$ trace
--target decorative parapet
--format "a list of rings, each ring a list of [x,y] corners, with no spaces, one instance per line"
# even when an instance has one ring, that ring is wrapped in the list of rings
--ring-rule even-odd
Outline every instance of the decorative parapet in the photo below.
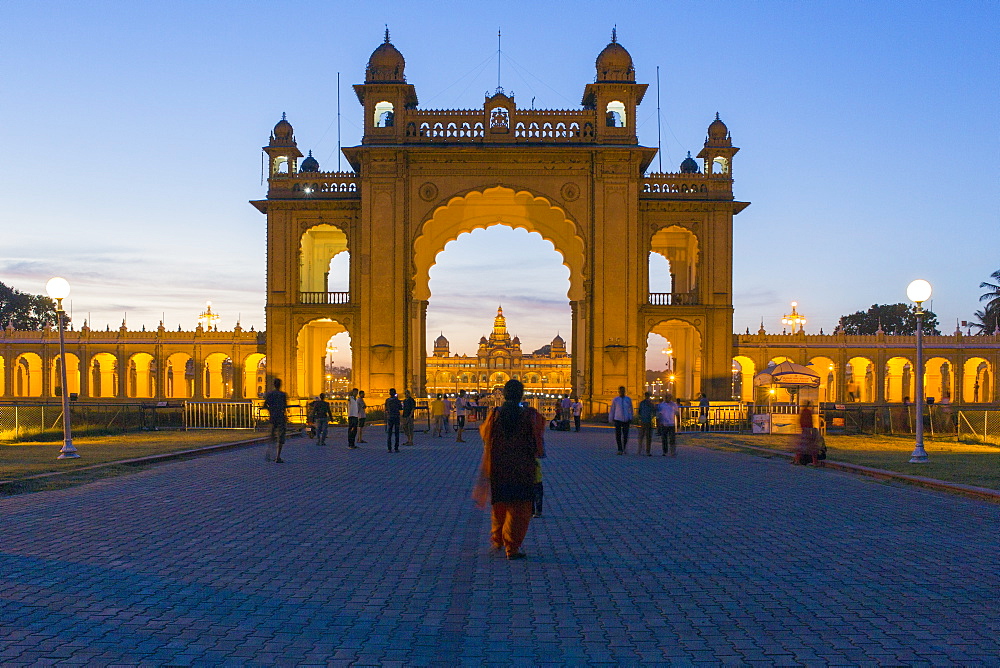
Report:
[[[360,181],[354,172],[301,172],[296,174],[276,174],[269,179],[268,198],[336,199],[360,199]]]
[[[147,344],[185,345],[211,343],[246,345],[258,346],[264,344],[265,332],[237,330],[219,331],[186,331],[152,330],[148,331],[94,330],[88,328],[81,330],[66,330],[65,339],[67,345],[87,344],[92,345]],[[24,330],[0,329],[0,345],[20,346],[58,343],[58,332],[43,330]]]
[[[882,348],[904,349],[916,347],[916,336],[879,334],[872,335],[818,334],[805,334],[800,332],[795,334],[734,334],[734,345],[738,348]],[[923,344],[925,348],[938,349],[975,349],[1000,353],[1000,335],[976,336],[959,335],[923,336]]]
[[[497,118],[490,114],[495,110],[410,110],[406,116],[407,123],[404,142],[409,143],[479,143],[489,139],[517,143],[594,143],[597,115],[594,110],[523,110],[515,108]]]
[[[733,199],[732,188],[732,180],[727,176],[696,173],[650,173],[641,180],[640,199],[688,199],[692,198],[729,200]]]

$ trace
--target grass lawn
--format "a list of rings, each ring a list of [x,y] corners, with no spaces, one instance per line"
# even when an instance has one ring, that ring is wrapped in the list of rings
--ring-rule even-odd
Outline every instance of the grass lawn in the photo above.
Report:
[[[959,443],[952,440],[924,440],[929,460],[926,464],[912,464],[908,462],[915,443],[913,437],[827,435],[828,460],[877,468],[905,474],[1000,490],[1000,447]],[[685,441],[711,447],[738,448],[741,444],[787,451],[793,451],[793,436],[775,435],[749,435],[727,434],[707,435],[686,434],[678,436],[679,444]]]
[[[77,459],[57,460],[62,441],[36,442],[0,442],[0,480],[12,480],[32,475],[58,471],[69,471],[96,464],[179,451],[217,444],[251,439],[266,434],[252,430],[215,430],[211,431],[163,431],[94,436],[81,436],[72,440],[80,455]]]

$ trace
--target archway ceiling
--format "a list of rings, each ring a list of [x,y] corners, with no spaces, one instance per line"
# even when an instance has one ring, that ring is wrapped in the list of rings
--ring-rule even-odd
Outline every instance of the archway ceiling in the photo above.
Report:
[[[453,198],[445,206],[439,207],[423,225],[414,243],[415,284],[414,295],[417,300],[430,299],[429,273],[438,255],[450,241],[457,239],[460,234],[497,225],[502,225],[537,233],[554,246],[570,273],[569,300],[578,300],[584,297],[584,282],[585,252],[583,239],[579,236],[576,224],[567,217],[565,211],[543,197],[538,197],[527,191],[516,191],[501,185]]]

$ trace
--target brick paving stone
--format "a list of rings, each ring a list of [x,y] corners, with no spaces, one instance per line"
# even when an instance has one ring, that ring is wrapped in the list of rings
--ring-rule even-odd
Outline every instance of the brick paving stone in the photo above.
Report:
[[[588,428],[581,434],[548,432],[545,517],[532,523],[524,548],[530,559],[511,563],[487,549],[488,517],[468,500],[479,452],[473,437],[464,448],[423,437],[398,457],[385,458],[377,449],[316,448],[302,438],[289,441],[287,465],[266,465],[256,447],[165,464],[141,472],[73,488],[0,499],[0,664],[157,665],[217,664],[294,665],[633,665],[639,663],[762,665],[995,664],[1000,653],[1000,593],[994,585],[1000,506],[741,454],[684,447],[678,459],[616,457],[608,430]]]

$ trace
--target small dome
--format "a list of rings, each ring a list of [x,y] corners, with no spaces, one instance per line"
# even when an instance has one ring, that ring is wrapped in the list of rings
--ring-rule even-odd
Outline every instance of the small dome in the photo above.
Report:
[[[729,131],[725,123],[720,120],[718,112],[717,112],[715,120],[710,125],[708,129],[708,136],[709,140],[725,140],[729,138]]]
[[[299,171],[300,173],[309,172],[319,172],[319,163],[312,155],[311,149],[306,157],[301,163]]]
[[[275,139],[280,140],[293,140],[293,126],[286,120],[286,115],[283,111],[281,120],[275,125],[272,134]]]
[[[512,344],[518,345],[520,344],[520,340],[518,336],[515,335],[512,341]]]
[[[384,82],[397,83],[405,83],[404,69],[405,65],[405,60],[403,56],[389,40],[389,31],[386,29],[384,42],[376,48],[370,56],[366,70],[366,83]]]
[[[552,341],[553,344],[564,344],[565,342],[561,335],[557,334],[557,335]]]
[[[617,42],[616,30],[612,32],[612,40],[602,51],[596,59],[597,82],[635,82],[634,66],[631,56],[627,50]]]
[[[479,343],[482,344],[486,344],[488,343],[488,339],[484,336],[480,339]]]
[[[700,168],[696,160],[692,158],[690,150],[680,166],[680,173],[692,174],[700,172]]]
[[[435,341],[435,346],[444,346],[448,345],[448,341],[446,337],[444,337],[442,333]]]

